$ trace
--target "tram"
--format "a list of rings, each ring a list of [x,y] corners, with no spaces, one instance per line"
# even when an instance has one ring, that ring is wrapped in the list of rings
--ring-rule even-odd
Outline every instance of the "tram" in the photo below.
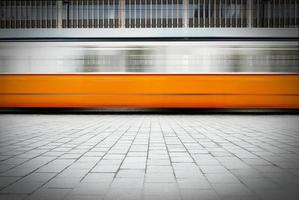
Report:
[[[1,97],[0,108],[46,107],[77,108],[218,108],[299,108],[299,53],[298,45],[293,41],[257,41],[152,41],[132,42],[128,41],[103,42],[0,42],[1,49],[0,70],[0,88]]]
[[[47,1],[31,0],[20,0],[16,1],[0,1],[0,108],[144,108],[276,108],[299,109],[299,47],[298,42],[299,14],[298,0],[139,0],[51,0]]]

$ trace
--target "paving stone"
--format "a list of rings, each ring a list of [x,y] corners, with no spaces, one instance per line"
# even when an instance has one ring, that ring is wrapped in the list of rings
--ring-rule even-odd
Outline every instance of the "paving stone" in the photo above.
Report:
[[[49,181],[45,186],[47,188],[65,189],[70,189],[75,188],[75,186],[79,184],[81,179],[82,178],[76,178],[69,176],[71,177],[56,177]]]
[[[81,181],[84,182],[89,183],[106,182],[112,182],[113,179],[115,175],[114,173],[88,173],[86,177],[85,176],[83,180]]]
[[[7,194],[5,193],[12,194],[29,194],[33,192],[43,184],[44,183],[40,182],[34,181],[30,182],[19,181],[11,185],[0,191],[0,193],[2,193]]]
[[[99,115],[7,115],[1,114],[0,119],[0,199],[23,199],[27,200],[36,199],[46,200],[50,199],[85,200],[117,199],[140,200],[166,199],[201,200],[238,200],[299,199],[299,192],[297,188],[299,183],[299,131],[298,115],[163,115],[136,115],[130,114]]]
[[[37,191],[33,194],[29,196],[25,199],[32,200],[61,200],[65,198],[67,194],[71,191],[71,189],[67,189],[47,188],[41,188],[41,189]]]
[[[9,194],[0,194],[0,200],[22,200],[26,198],[27,196],[28,195],[23,195]]]

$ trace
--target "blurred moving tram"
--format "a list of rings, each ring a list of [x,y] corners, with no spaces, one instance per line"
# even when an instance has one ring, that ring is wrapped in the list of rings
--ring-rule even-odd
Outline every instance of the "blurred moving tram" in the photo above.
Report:
[[[184,2],[188,5],[188,12],[175,16],[182,27],[168,27],[171,23],[166,20],[164,28],[162,15],[158,18],[152,20],[148,28],[145,20],[142,28],[142,15],[140,14],[139,25],[126,16],[131,16],[131,7],[125,6],[131,1],[120,1],[117,8],[123,6],[129,12],[113,12],[115,21],[110,20],[109,10],[117,9],[111,4],[104,8],[108,10],[106,28],[104,15],[101,23],[92,17],[93,27],[89,27],[90,22],[86,20],[86,28],[83,19],[81,28],[78,20],[70,19],[65,15],[58,16],[52,28],[28,28],[8,27],[0,30],[0,108],[46,108],[50,107],[69,108],[278,108],[299,109],[299,67],[298,16],[291,11],[289,22],[276,27],[275,20],[260,24],[258,19],[251,20],[242,18],[248,16],[246,8],[248,2],[244,1],[244,9],[237,12],[238,6],[229,7],[233,14],[225,13],[231,20],[236,19],[235,23],[228,23],[227,27],[222,27],[220,19],[223,14],[216,15],[215,11],[227,8],[217,4],[207,7],[215,10],[211,19],[212,12],[207,16],[201,12],[209,12],[199,5],[201,1],[174,1],[182,4],[182,12],[184,12]],[[65,6],[82,1],[69,1],[68,5],[62,1],[51,1],[56,3],[51,6],[63,11]],[[205,23],[205,16],[214,21],[213,28],[201,23]],[[96,22],[104,27],[94,27]],[[68,13],[73,7],[67,7]],[[157,27],[159,18],[161,27]],[[296,1],[289,1],[297,6]],[[140,1],[146,4],[151,1]],[[292,21],[293,13],[296,20]]]

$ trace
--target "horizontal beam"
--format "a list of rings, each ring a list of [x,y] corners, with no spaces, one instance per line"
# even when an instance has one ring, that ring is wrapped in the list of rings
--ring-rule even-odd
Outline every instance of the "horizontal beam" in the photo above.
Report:
[[[207,38],[231,38],[235,39],[254,38],[289,38],[298,39],[298,29],[294,28],[223,28],[196,28],[192,29],[188,28],[159,28],[155,29],[149,28],[142,28],[140,29],[4,29],[0,30],[0,40],[21,39],[29,39],[33,40],[38,39],[75,39],[79,38],[83,39],[87,39],[91,38],[96,39],[103,39],[107,38],[114,39],[145,39],[143,38],[154,39],[164,38],[173,39],[180,38],[184,39]]]

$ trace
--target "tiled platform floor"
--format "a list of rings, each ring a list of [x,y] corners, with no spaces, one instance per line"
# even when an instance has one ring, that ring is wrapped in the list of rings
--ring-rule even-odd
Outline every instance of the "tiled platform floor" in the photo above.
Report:
[[[103,199],[126,199],[130,200],[139,199],[159,200],[194,199],[225,199],[229,200],[274,199],[282,200],[291,199],[299,199],[299,116],[279,115],[123,115],[0,115],[0,199],[37,199],[41,200],[56,199],[80,200]]]

